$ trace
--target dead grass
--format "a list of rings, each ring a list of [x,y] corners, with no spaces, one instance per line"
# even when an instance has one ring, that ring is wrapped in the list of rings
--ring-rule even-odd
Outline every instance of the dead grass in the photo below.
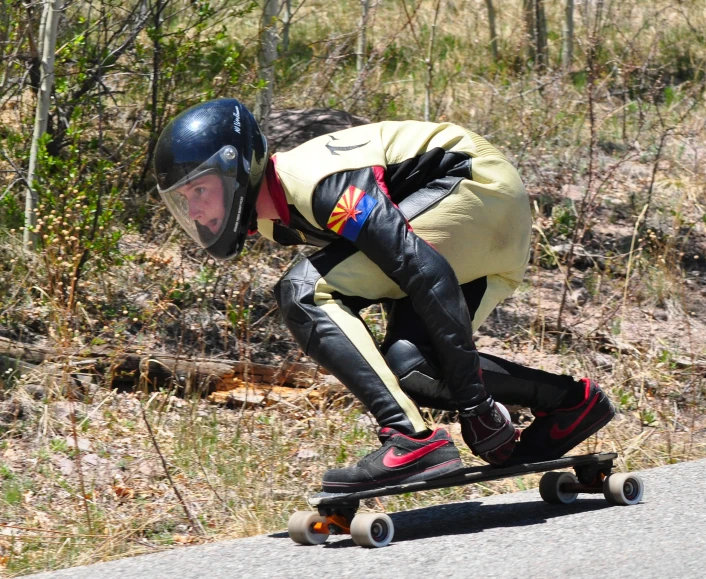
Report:
[[[117,393],[93,384],[80,402],[72,402],[53,389],[40,401],[32,387],[37,375],[19,379],[5,398],[21,406],[18,419],[9,423],[0,443],[0,500],[3,516],[0,538],[0,556],[8,576],[111,559],[173,547],[275,531],[284,528],[290,512],[306,507],[305,494],[317,491],[324,469],[353,462],[377,446],[373,421],[348,394],[311,401],[303,390],[300,398],[265,408],[224,408],[199,400],[185,400],[163,392],[144,394]],[[539,294],[548,315],[557,304],[551,274],[538,270],[533,278],[536,284],[508,302],[490,322],[478,341],[479,348],[539,367],[593,376],[608,389],[620,412],[613,422],[578,448],[575,452],[618,451],[620,470],[635,470],[706,457],[706,422],[704,415],[703,343],[690,351],[672,349],[661,340],[662,349],[639,351],[641,326],[623,328],[620,338],[592,344],[577,337],[566,351],[558,354],[540,346],[538,334],[530,335],[521,320],[534,312]],[[372,501],[363,507],[393,511],[531,488],[538,484],[537,474],[501,481]],[[171,481],[167,478],[142,416],[143,408],[168,465]],[[457,424],[448,425],[468,465],[477,462],[463,444]],[[201,535],[185,514],[185,505],[205,532]],[[85,498],[80,490],[79,467],[84,477]],[[631,307],[627,317],[635,320],[638,308]],[[174,486],[182,494],[183,504],[176,495]],[[527,425],[526,410],[519,420]],[[582,307],[601,307],[593,301]]]

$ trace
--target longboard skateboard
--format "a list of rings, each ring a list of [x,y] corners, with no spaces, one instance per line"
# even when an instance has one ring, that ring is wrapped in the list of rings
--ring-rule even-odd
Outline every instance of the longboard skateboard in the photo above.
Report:
[[[289,536],[294,541],[303,545],[323,544],[331,534],[349,534],[356,544],[366,547],[383,547],[390,543],[394,534],[394,524],[386,513],[357,513],[362,499],[451,487],[507,478],[530,473],[545,473],[540,480],[539,491],[543,501],[552,504],[569,504],[576,500],[578,493],[603,494],[609,503],[615,505],[634,505],[642,499],[644,484],[638,475],[627,473],[611,473],[617,453],[598,453],[576,456],[571,456],[549,461],[514,465],[506,467],[480,466],[463,468],[448,476],[426,481],[394,485],[353,492],[335,493],[322,492],[309,497],[308,502],[317,511],[297,511],[290,517],[288,527]],[[573,467],[573,472],[557,471]]]

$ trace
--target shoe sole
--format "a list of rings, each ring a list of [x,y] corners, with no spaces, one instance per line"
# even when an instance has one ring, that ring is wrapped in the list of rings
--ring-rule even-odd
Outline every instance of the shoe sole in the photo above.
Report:
[[[339,493],[346,493],[377,489],[392,485],[397,485],[436,479],[447,476],[458,470],[463,469],[463,464],[460,457],[431,467],[423,471],[410,475],[404,475],[391,477],[370,482],[360,483],[322,483],[322,492]]]

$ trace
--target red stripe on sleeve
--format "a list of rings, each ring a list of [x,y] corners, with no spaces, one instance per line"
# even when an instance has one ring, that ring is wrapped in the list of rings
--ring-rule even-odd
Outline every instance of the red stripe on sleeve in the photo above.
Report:
[[[390,198],[389,190],[385,181],[385,171],[384,167],[380,166],[373,166],[372,170],[378,186],[383,193],[389,198]]]
[[[373,166],[372,169],[377,184],[380,189],[390,200],[397,209],[398,206],[392,201],[385,179],[385,168],[381,166]],[[413,228],[405,216],[405,221],[409,230],[413,232]]]

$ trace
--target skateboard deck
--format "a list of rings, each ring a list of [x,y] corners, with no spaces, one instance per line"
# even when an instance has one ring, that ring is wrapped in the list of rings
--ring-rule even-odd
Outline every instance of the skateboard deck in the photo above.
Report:
[[[574,501],[579,493],[602,493],[609,503],[616,505],[629,505],[639,503],[645,487],[638,475],[612,472],[617,453],[597,453],[577,456],[569,456],[554,460],[501,467],[487,465],[463,468],[447,476],[425,481],[391,485],[367,490],[336,493],[323,492],[312,495],[306,500],[318,511],[300,511],[293,514],[289,521],[288,529],[290,536],[295,542],[306,545],[321,544],[332,534],[350,534],[356,544],[368,547],[381,547],[390,543],[394,533],[394,526],[389,516],[383,513],[357,513],[361,500],[378,497],[451,487],[502,479],[530,473],[545,473],[540,481],[539,489],[542,499],[551,504],[569,504]],[[557,472],[571,467],[574,472]]]
[[[577,456],[571,456],[549,461],[515,465],[508,467],[497,467],[486,465],[463,468],[448,476],[425,481],[386,486],[368,490],[340,493],[331,493],[323,492],[314,495],[306,499],[312,507],[340,505],[351,503],[365,499],[425,490],[444,488],[494,480],[498,480],[519,475],[557,470],[572,467],[594,466],[612,469],[613,461],[618,455],[614,453],[601,453]]]

